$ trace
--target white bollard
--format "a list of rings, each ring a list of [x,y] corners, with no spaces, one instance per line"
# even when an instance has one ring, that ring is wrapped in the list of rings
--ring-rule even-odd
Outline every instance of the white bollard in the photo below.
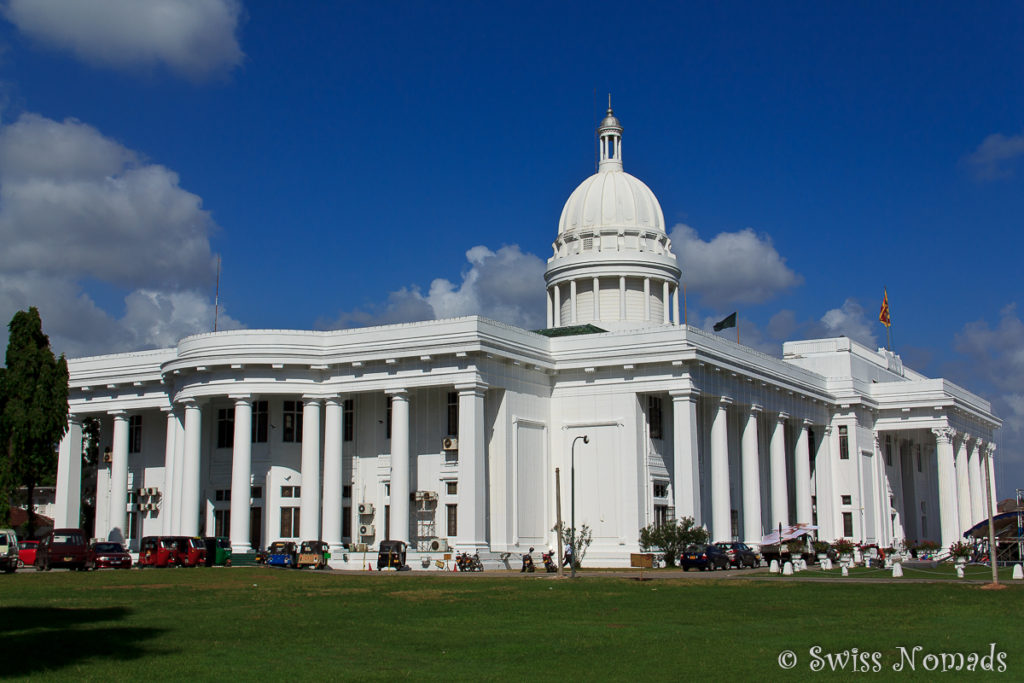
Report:
[[[846,565],[844,564],[843,563],[842,570],[842,576],[844,577],[848,577],[849,575],[849,571]]]
[[[895,561],[892,565],[892,578],[899,578],[903,577],[903,572],[902,568],[901,563]]]
[[[779,573],[779,565],[778,560],[772,558],[769,569],[770,573]]]
[[[831,559],[827,558],[822,560],[821,565],[822,570],[833,570],[833,565]]]
[[[784,576],[793,576],[794,570],[792,562],[787,561],[784,565],[782,572]]]
[[[1015,580],[1024,580],[1024,567],[1019,563],[1014,565],[1012,577]]]
[[[964,569],[963,565],[957,563],[956,568],[956,573],[958,578],[964,578]]]

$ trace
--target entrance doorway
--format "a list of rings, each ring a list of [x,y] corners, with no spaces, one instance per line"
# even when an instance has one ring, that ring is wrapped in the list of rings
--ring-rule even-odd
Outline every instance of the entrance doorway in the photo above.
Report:
[[[262,508],[258,507],[254,507],[250,509],[250,543],[251,547],[257,550],[262,549]]]

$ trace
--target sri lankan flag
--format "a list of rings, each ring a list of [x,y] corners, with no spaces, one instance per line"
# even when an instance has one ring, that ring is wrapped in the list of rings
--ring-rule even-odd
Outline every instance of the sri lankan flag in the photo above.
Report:
[[[890,311],[887,296],[887,292],[885,289],[882,303],[879,315],[879,321],[888,328],[891,324],[890,317]]]

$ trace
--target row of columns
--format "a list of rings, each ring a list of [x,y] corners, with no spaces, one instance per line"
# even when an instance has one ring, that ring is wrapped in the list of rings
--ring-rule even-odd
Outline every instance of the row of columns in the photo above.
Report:
[[[932,429],[936,439],[937,474],[939,493],[940,537],[942,546],[946,547],[961,539],[962,533],[987,517],[988,509],[987,499],[989,495],[995,502],[994,476],[989,479],[989,484],[986,488],[982,459],[993,455],[996,445],[946,427]]]
[[[577,324],[581,317],[577,297],[577,279],[571,279],[569,283],[570,311],[570,320],[566,323],[561,320],[562,284],[551,285],[547,299],[547,327],[551,328],[560,326]],[[662,280],[662,324],[680,324],[679,307],[679,287],[668,280]],[[593,310],[590,320],[597,322],[602,321],[600,303],[600,277],[592,277],[592,284],[593,300],[592,304]],[[618,311],[618,321],[627,320],[626,293],[626,276],[619,276],[618,281],[619,302]],[[644,277],[644,321],[651,322],[651,304],[652,278]]]
[[[692,514],[701,509],[699,480],[698,449],[699,426],[696,409],[701,393],[691,386],[672,392],[675,437],[674,452],[675,507],[678,514]],[[729,451],[728,409],[734,402],[731,397],[718,397],[713,415],[710,438],[711,519],[710,530],[713,541],[732,541]],[[742,492],[743,526],[739,533],[745,543],[760,543],[763,531],[758,417],[764,413],[760,405],[747,406],[740,437],[740,461]],[[769,475],[771,499],[771,528],[789,525],[789,496],[786,467],[785,426],[790,417],[786,412],[776,413],[769,443]],[[797,440],[795,458],[795,489],[797,521],[810,523],[812,519],[809,420],[804,420]]]

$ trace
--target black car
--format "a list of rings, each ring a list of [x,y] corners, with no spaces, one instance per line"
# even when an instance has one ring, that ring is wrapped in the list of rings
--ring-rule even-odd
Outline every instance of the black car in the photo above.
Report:
[[[731,566],[738,568],[748,567],[753,568],[757,566],[759,562],[757,555],[750,547],[743,543],[737,542],[719,542],[715,544],[719,549],[724,551],[729,558]]]
[[[377,565],[378,570],[389,568],[399,570],[405,570],[410,568],[406,564],[407,544],[401,541],[389,540],[380,541]]]
[[[681,555],[680,562],[684,571],[688,571],[692,566],[703,570],[728,569],[730,562],[728,555],[721,549],[712,543],[707,545],[695,545],[687,547]]]

